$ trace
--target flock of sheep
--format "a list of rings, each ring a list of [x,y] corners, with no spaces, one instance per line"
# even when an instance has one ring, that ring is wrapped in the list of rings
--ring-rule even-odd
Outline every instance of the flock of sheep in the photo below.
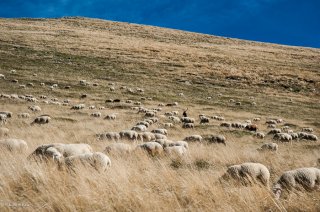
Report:
[[[124,129],[119,132],[108,131],[99,133],[95,135],[97,142],[110,141],[111,143],[104,148],[101,152],[94,152],[89,144],[66,144],[60,143],[44,144],[36,148],[28,157],[29,160],[33,160],[45,162],[53,161],[61,167],[64,166],[72,169],[80,164],[92,167],[97,170],[103,172],[108,170],[111,166],[111,160],[114,155],[120,156],[124,154],[130,154],[137,151],[144,152],[153,157],[187,157],[190,150],[189,143],[192,142],[205,143],[209,145],[213,143],[219,144],[228,145],[228,141],[224,135],[220,134],[211,134],[207,135],[191,134],[183,139],[174,141],[169,139],[170,131],[171,128],[191,129],[190,132],[194,132],[197,126],[206,125],[213,121],[218,122],[221,128],[244,130],[252,133],[252,136],[259,139],[265,139],[266,136],[271,136],[274,142],[269,143],[265,143],[256,151],[272,151],[277,152],[279,148],[277,142],[290,142],[290,143],[302,141],[313,142],[317,142],[318,138],[313,132],[312,128],[302,128],[300,132],[295,132],[281,119],[273,119],[267,120],[265,124],[270,130],[265,133],[259,130],[261,119],[257,118],[240,122],[226,122],[224,117],[220,115],[210,116],[203,114],[199,114],[198,118],[194,118],[186,116],[179,116],[179,110],[174,110],[167,112],[162,112],[164,107],[169,108],[177,108],[178,104],[177,102],[165,104],[161,103],[152,108],[141,107],[141,102],[135,102],[131,100],[125,100],[123,104],[132,105],[131,112],[137,114],[141,114],[142,119],[129,129]],[[320,189],[320,168],[310,167],[308,168],[300,168],[293,170],[285,171],[273,185],[272,190],[278,199],[284,189],[289,191],[295,188],[301,187],[308,191]],[[265,165],[258,163],[244,163],[227,167],[227,172],[219,179],[224,180],[233,179],[245,185],[249,183],[258,182],[269,188],[270,174],[269,170]],[[57,98],[53,98],[49,101],[47,96],[39,96],[39,99],[31,95],[15,95],[1,94],[0,100],[15,100],[30,102],[34,105],[27,107],[30,113],[24,111],[15,115],[21,119],[30,119],[34,114],[38,114],[42,111],[40,106],[35,104],[53,104],[70,108],[70,110],[97,109],[94,105],[87,105],[83,103],[71,105],[72,100],[64,100],[60,103]],[[28,152],[28,145],[26,141],[19,139],[10,138],[10,130],[4,127],[14,115],[11,111],[2,111],[0,114],[0,137],[4,137],[0,142],[0,147],[3,151],[16,152]],[[43,115],[38,115],[29,123],[32,125],[39,124],[37,125],[49,124],[55,118],[45,114]],[[105,115],[104,119],[111,121],[117,119],[117,113]],[[103,116],[101,112],[97,111],[88,115],[93,118],[100,118]],[[106,100],[106,104],[122,103],[122,99]],[[81,80],[80,85],[87,86],[90,84],[85,80]],[[142,93],[145,90],[138,88],[135,92]],[[149,129],[152,125],[158,126],[150,131]],[[54,89],[59,86],[55,84],[50,86]],[[85,99],[87,95],[82,95],[81,98]],[[98,107],[100,111],[106,107]],[[109,89],[114,90],[114,85]],[[0,75],[0,78],[4,78],[4,75]],[[40,86],[44,86],[43,82]],[[281,123],[282,127],[278,127]]]

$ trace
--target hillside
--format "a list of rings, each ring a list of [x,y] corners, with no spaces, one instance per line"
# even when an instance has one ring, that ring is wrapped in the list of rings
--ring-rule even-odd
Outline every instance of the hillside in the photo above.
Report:
[[[10,111],[13,115],[0,123],[0,211],[24,210],[23,211],[210,211],[292,211],[320,211],[319,191],[307,192],[303,190],[284,191],[280,200],[275,199],[271,188],[284,171],[305,167],[320,167],[319,143],[304,137],[279,141],[270,132],[272,127],[278,128],[284,132],[298,133],[305,128],[311,128],[308,133],[316,137],[320,135],[320,49],[295,47],[233,39],[149,26],[76,17],[68,17],[56,19],[0,19],[0,111]],[[65,161],[66,153],[57,154],[44,160],[34,160],[30,155],[40,145],[53,143],[90,145],[91,151],[105,153],[110,157],[111,165],[105,172],[94,169],[95,163],[88,166],[79,163],[70,167]],[[151,156],[150,152],[140,151],[140,145],[152,140],[141,136],[130,138],[119,135],[119,139],[99,139],[101,134],[118,133],[146,120],[150,116],[156,117],[158,122],[148,125],[147,132],[160,128],[167,128],[167,143],[160,145],[161,152]],[[229,165],[251,162],[264,164],[270,172],[270,181],[267,187],[261,184],[243,185],[221,180]],[[172,155],[165,151],[168,146],[193,135],[201,136],[201,140],[189,142],[184,154]],[[8,138],[24,139],[28,145],[28,149],[14,152],[1,143]],[[193,129],[185,128],[180,119],[185,108],[189,116],[195,119]],[[261,152],[256,150],[263,144],[274,142],[280,147],[277,152]],[[106,147],[121,142],[130,147],[128,151],[107,152]],[[252,122],[266,136],[262,139],[242,127]],[[50,121],[37,125],[32,122],[41,114],[51,115]],[[225,138],[225,145],[205,139],[218,135]],[[207,123],[200,123],[200,113],[209,118]],[[267,125],[267,120],[277,120],[275,126]],[[220,126],[223,122],[232,123],[231,127]],[[82,109],[74,110],[80,103],[85,105]],[[40,111],[32,111],[35,106],[39,106]],[[175,101],[179,104],[167,106]],[[85,79],[89,84],[79,82]]]

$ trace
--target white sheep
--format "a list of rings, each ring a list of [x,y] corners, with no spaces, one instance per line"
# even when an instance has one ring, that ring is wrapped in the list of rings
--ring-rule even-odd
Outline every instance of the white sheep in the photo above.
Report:
[[[142,149],[146,151],[152,156],[157,156],[162,154],[163,150],[163,148],[159,143],[155,142],[147,142],[142,144],[141,144],[137,146],[138,149]]]
[[[153,133],[155,137],[155,139],[167,139],[167,136],[159,133]]]
[[[140,140],[141,138],[141,141],[151,141],[156,139],[155,134],[154,134],[150,132],[143,132],[138,134]]]
[[[278,140],[282,142],[288,142],[292,141],[292,138],[290,134],[286,133],[278,133],[274,135],[273,139]]]
[[[267,133],[270,134],[276,134],[281,133],[281,129],[276,128],[271,130]]]
[[[194,128],[194,126],[195,128],[194,123],[183,123],[182,128]]]
[[[65,158],[65,163],[68,167],[72,168],[80,164],[84,166],[89,166],[94,168],[98,171],[106,171],[111,165],[111,161],[109,157],[103,153],[99,152],[95,152],[93,153],[88,153],[77,155],[70,156]]]
[[[272,151],[277,152],[278,150],[278,144],[274,143],[267,143],[263,144],[260,148],[256,149],[259,151]]]
[[[90,116],[95,117],[99,118],[97,117],[101,117],[102,114],[99,112],[93,112],[95,113],[91,113]]]
[[[277,199],[279,199],[284,188],[288,191],[289,191],[295,188],[297,189],[301,187],[308,191],[317,190],[319,190],[320,186],[320,169],[318,168],[311,167],[307,168],[301,168],[284,172],[279,179],[275,184],[273,187],[273,192],[274,192]]]
[[[71,109],[76,110],[84,109],[85,108],[85,104],[76,104],[78,105],[73,105],[71,108]]]
[[[174,141],[176,142],[172,142],[166,143],[168,144],[164,146],[182,146],[187,149],[189,149],[189,146],[187,142],[185,141]]]
[[[223,176],[224,179],[227,179],[232,178],[245,184],[245,185],[251,182],[254,182],[259,181],[264,185],[268,187],[270,178],[270,173],[267,167],[260,163],[244,163],[242,164],[229,166],[226,173]]]
[[[168,119],[172,121],[174,123],[180,123],[181,121],[179,117],[173,116],[169,116]]]
[[[30,114],[28,113],[20,113],[16,115],[19,117],[17,118],[30,118]]]
[[[170,128],[174,126],[173,123],[163,123],[163,126],[166,128]]]
[[[206,140],[210,143],[215,143],[222,144],[226,145],[226,140],[225,136],[221,135],[210,135],[208,136],[207,136],[205,140]]]
[[[148,128],[144,125],[137,125],[133,127],[130,129],[138,132],[145,132],[147,129]]]
[[[26,152],[28,150],[28,146],[25,140],[9,138],[7,139],[0,140],[0,149],[4,149],[13,152]]]
[[[138,139],[138,133],[136,131],[130,130],[124,130],[119,133],[121,138],[123,139],[134,140],[134,141]]]
[[[187,149],[183,146],[168,146],[164,148],[165,155],[166,154],[170,156],[181,157],[187,154]]]
[[[107,115],[104,119],[111,120],[115,120],[116,118],[116,114],[114,113],[112,114]]]
[[[310,133],[314,131],[313,128],[309,127],[306,127],[301,129],[303,130],[301,131],[306,132],[310,132]]]
[[[113,140],[118,141],[120,138],[120,134],[116,132],[108,132],[99,134],[96,135],[99,140],[104,140],[108,139],[109,140]]]
[[[166,135],[168,135],[168,131],[165,129],[155,129],[150,132],[155,133]]]
[[[29,109],[33,112],[40,112],[41,110],[40,106],[34,105],[30,106],[27,108]]]
[[[195,121],[195,119],[194,118],[186,117],[182,117],[181,120],[181,122],[186,123],[194,123]]]
[[[144,125],[145,127],[149,127],[153,122],[152,123],[145,121],[141,121],[136,124],[137,125]]]
[[[260,139],[264,139],[265,135],[263,132],[257,132],[253,135],[256,137]]]
[[[0,75],[0,79],[5,79],[5,75],[1,74]]]
[[[7,120],[7,115],[4,114],[0,114],[0,125],[6,124]]]
[[[109,145],[105,148],[104,152],[108,154],[114,155],[118,155],[127,154],[131,152],[132,152],[133,149],[131,145],[124,143],[113,143]]]
[[[201,135],[190,135],[192,136],[188,136],[183,139],[185,141],[192,142],[196,141],[201,142],[202,140],[203,139]]]
[[[220,124],[221,127],[225,127],[229,128],[233,125],[232,124],[228,122],[224,122]]]
[[[43,115],[36,117],[32,123],[31,124],[31,125],[38,124],[48,124],[50,122],[51,118],[49,115]]]

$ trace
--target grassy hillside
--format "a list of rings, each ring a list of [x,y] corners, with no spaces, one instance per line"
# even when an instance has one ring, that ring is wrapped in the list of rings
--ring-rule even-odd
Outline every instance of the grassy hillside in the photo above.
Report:
[[[269,132],[265,121],[271,118],[281,118],[285,120],[278,128],[288,125],[296,133],[303,127],[312,127],[319,137],[320,123],[320,49],[293,47],[218,37],[155,27],[82,18],[63,18],[59,19],[0,19],[0,74],[5,75],[5,79],[0,79],[0,94],[33,95],[39,99],[40,95],[47,95],[48,99],[57,98],[59,102],[69,98],[72,102],[67,106],[59,106],[42,102],[32,103],[19,100],[0,98],[0,111],[11,111],[15,115],[3,126],[10,130],[9,137],[27,140],[29,147],[27,152],[13,155],[1,150],[0,159],[0,210],[27,210],[72,211],[76,210],[123,211],[240,211],[319,211],[320,192],[295,191],[278,201],[273,198],[271,191],[259,185],[249,187],[220,183],[219,178],[229,165],[247,162],[259,162],[266,165],[271,173],[270,187],[284,171],[297,168],[315,166],[319,155],[320,145],[316,142],[279,143],[279,153],[259,153],[256,149],[266,142],[275,142],[269,134],[263,141],[244,130],[222,128],[219,121],[211,119],[209,124],[199,125],[198,114],[204,114],[208,116],[221,115],[229,122],[240,122],[257,117],[262,119],[257,124],[260,131]],[[81,168],[75,173],[57,169],[56,164],[36,164],[25,159],[37,146],[46,143],[88,143],[97,151],[102,151],[111,141],[97,141],[94,134],[129,129],[144,118],[144,114],[131,109],[135,105],[122,103],[128,99],[141,102],[142,106],[150,109],[157,108],[159,103],[179,102],[177,107],[164,107],[157,115],[160,121],[149,129],[162,128],[164,122],[170,122],[163,114],[176,109],[181,115],[184,108],[189,108],[188,115],[197,119],[195,129],[182,129],[179,123],[170,128],[168,138],[174,141],[180,140],[189,135],[223,134],[227,139],[227,145],[190,143],[188,156],[178,159],[165,156],[150,157],[141,152],[118,156],[110,156],[113,165],[107,173],[99,173],[94,170]],[[30,126],[32,119],[41,114],[50,114],[53,118],[52,122],[43,126]],[[118,113],[115,122],[89,116],[94,111],[100,111],[103,115]],[[80,111],[69,110],[72,104],[85,103],[87,107]],[[31,113],[27,107],[36,104],[42,108],[41,113]],[[29,111],[31,119],[19,119],[16,114]],[[121,99],[121,104],[105,103],[106,99]],[[103,110],[89,110],[88,105],[105,106]],[[87,80],[91,86],[81,86],[79,80]],[[85,93],[89,95],[84,100],[79,97]],[[55,82],[59,88],[50,89]],[[134,93],[120,87],[132,88]],[[19,85],[35,84],[24,88]],[[123,141],[135,147],[133,142]],[[140,87],[144,92],[135,92]],[[12,83],[13,78],[19,83]],[[241,102],[241,106],[234,103]]]

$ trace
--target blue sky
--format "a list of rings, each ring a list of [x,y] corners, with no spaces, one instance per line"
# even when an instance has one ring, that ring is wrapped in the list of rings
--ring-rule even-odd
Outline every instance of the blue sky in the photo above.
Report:
[[[252,40],[298,46],[303,46],[320,48],[320,0],[0,0],[0,17],[47,17],[80,16],[99,18],[104,19],[159,26],[215,35]]]

